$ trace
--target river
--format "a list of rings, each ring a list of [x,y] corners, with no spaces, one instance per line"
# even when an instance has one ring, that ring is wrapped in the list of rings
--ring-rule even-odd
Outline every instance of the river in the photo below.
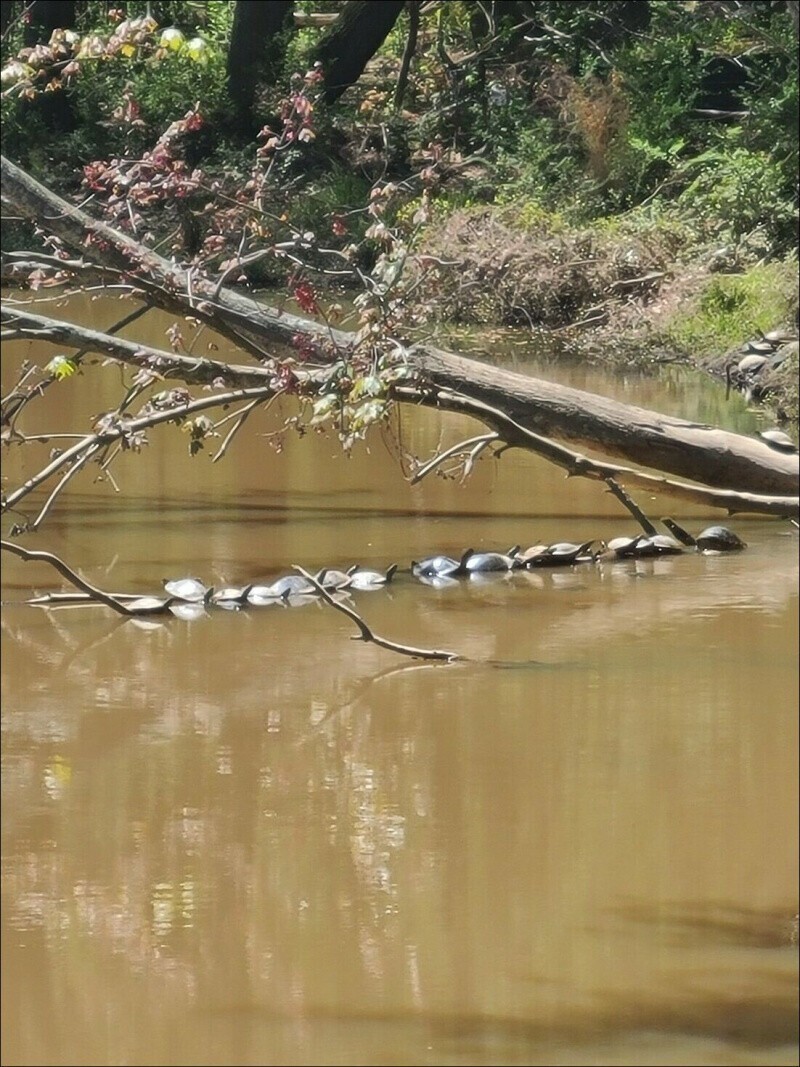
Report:
[[[797,1065],[798,755],[798,532],[774,519],[738,517],[728,522],[749,544],[743,553],[581,566],[432,589],[410,576],[409,561],[430,554],[637,532],[610,495],[518,450],[479,462],[467,482],[433,476],[412,487],[403,473],[403,451],[425,456],[477,431],[468,420],[410,410],[346,458],[330,436],[275,435],[290,406],[251,417],[221,463],[189,454],[187,436],[174,426],[156,430],[142,453],[120,456],[110,481],[95,482],[96,467],[75,477],[27,546],[51,550],[105,589],[157,593],[164,578],[194,574],[215,585],[273,578],[293,566],[400,565],[390,587],[353,596],[357,608],[378,633],[398,641],[455,651],[468,659],[448,665],[409,660],[356,640],[352,622],[325,605],[212,612],[194,621],[121,622],[102,608],[35,609],[21,603],[31,592],[65,588],[47,565],[5,558],[2,575],[2,1061],[4,1065],[447,1065]],[[657,379],[541,361],[519,338],[495,356],[504,364],[658,410],[755,433],[761,418],[712,382],[672,366]],[[98,365],[51,388],[22,424],[26,432],[82,429],[115,402],[121,371]],[[636,498],[653,519],[670,513],[693,531],[719,518],[662,496]],[[6,487],[42,467],[55,440],[5,455]],[[130,309],[105,298],[63,310],[100,329]],[[17,342],[4,346],[4,394],[22,357],[46,361],[56,348]],[[154,313],[127,333],[163,347],[169,319]]]

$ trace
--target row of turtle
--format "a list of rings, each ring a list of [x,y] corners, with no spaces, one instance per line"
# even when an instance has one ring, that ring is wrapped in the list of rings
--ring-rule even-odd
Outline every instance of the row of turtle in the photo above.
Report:
[[[516,546],[504,552],[466,550],[458,559],[442,554],[411,562],[410,573],[423,583],[435,585],[450,584],[462,577],[546,567],[567,567],[607,560],[636,559],[678,554],[689,548],[704,552],[728,552],[744,549],[746,545],[738,535],[725,526],[711,526],[694,537],[671,519],[664,519],[664,524],[671,534],[645,534],[615,538],[607,543],[596,539],[580,543],[562,542],[533,545],[526,549]],[[285,575],[268,584],[252,583],[242,587],[208,587],[199,578],[189,577],[164,581],[164,588],[169,600],[166,605],[178,615],[181,605],[212,605],[231,610],[242,608],[275,605],[298,606],[319,595],[319,587],[332,594],[377,590],[389,584],[399,569],[396,563],[383,572],[354,565],[345,571],[334,568],[323,568],[311,579],[299,574]]]
[[[781,367],[797,348],[798,330],[776,329],[745,342],[726,364],[726,374],[729,386],[734,384],[750,401],[765,397],[768,387],[763,381],[769,373]],[[779,451],[797,452],[797,445],[789,435],[778,429],[768,429],[758,435],[771,447]]]

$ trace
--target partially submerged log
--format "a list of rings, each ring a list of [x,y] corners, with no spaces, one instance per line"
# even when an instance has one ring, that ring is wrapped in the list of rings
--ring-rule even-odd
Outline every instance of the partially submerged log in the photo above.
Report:
[[[538,436],[555,438],[648,468],[685,478],[713,488],[749,494],[795,498],[789,514],[796,514],[800,474],[799,456],[775,451],[763,441],[658,413],[485,364],[428,345],[412,344],[400,349],[413,389],[404,390],[402,381],[395,390],[397,400],[472,414],[483,405],[478,417],[501,432],[506,442],[527,448],[524,434],[509,433],[507,420]],[[360,335],[341,331],[257,302],[254,298],[178,266],[63,200],[14,164],[2,158],[3,195],[21,214],[34,219],[46,218],[48,228],[68,248],[83,256],[90,270],[99,265],[129,283],[142,300],[177,314],[192,314],[261,360],[270,355],[269,345],[289,345],[298,334],[319,346],[320,353],[332,342],[341,350],[356,348]],[[499,428],[490,410],[500,411],[505,418]]]

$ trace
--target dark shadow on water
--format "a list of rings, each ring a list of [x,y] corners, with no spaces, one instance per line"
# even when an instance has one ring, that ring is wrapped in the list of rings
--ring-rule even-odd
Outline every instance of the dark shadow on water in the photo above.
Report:
[[[694,988],[676,989],[669,997],[637,999],[633,994],[608,995],[603,1005],[594,1010],[559,1012],[557,1018],[536,1020],[480,1014],[468,1015],[380,1011],[342,1012],[308,1006],[302,1013],[303,1023],[323,1030],[332,1026],[346,1044],[357,1030],[376,1026],[424,1031],[419,1040],[456,1063],[487,1062],[483,1053],[491,1048],[493,1064],[543,1062],[548,1050],[570,1049],[573,1054],[586,1049],[586,1064],[594,1062],[599,1045],[611,1049],[648,1042],[684,1044],[690,1041],[717,1042],[729,1049],[776,1049],[793,1046],[798,1040],[798,1010],[796,985],[792,977],[752,973],[752,986],[758,993],[728,995]],[[288,1021],[281,1013],[255,1005],[233,1005],[211,1013],[218,1025],[244,1015],[253,1026],[273,1025]],[[413,1042],[406,1033],[405,1044]]]
[[[686,902],[660,905],[654,908],[639,904],[631,904],[618,909],[617,913],[624,921],[658,926],[668,944],[698,946],[711,945],[766,949],[797,946],[797,916],[795,912],[779,909],[755,910],[721,902]]]

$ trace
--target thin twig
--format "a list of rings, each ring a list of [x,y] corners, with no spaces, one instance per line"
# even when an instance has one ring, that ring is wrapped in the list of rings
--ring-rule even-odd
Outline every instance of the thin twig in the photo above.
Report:
[[[258,398],[245,405],[240,411],[238,419],[227,433],[218,450],[212,458],[212,463],[215,463],[224,456],[233,438],[242,427],[251,412],[263,401]]]
[[[438,454],[419,468],[410,480],[410,484],[416,484],[445,461],[455,455],[468,451],[473,455],[473,463],[475,450],[481,451],[491,443],[500,439],[500,435],[496,431],[470,438],[455,445]]]
[[[295,564],[292,568],[311,583],[315,589],[330,606],[343,613],[354,622],[360,632],[360,637],[353,637],[352,640],[360,640],[373,643],[390,651],[415,658],[438,660],[448,662],[462,661],[465,657],[453,652],[438,650],[422,649],[395,642],[376,635],[359,614],[354,610],[335,600],[325,588],[310,574],[303,568]]]
[[[40,526],[58,495],[59,495],[66,485],[101,447],[100,443],[96,444],[87,449],[67,470],[49,495],[36,518],[31,524],[30,529],[35,530]]]
[[[242,399],[262,399],[274,395],[274,388],[268,386],[256,389],[244,389],[200,399],[135,419],[121,420],[100,432],[88,435],[59,456],[3,500],[2,511],[8,510],[59,469],[96,443],[107,443],[125,438],[140,431],[169,421],[182,420],[194,413]]]

